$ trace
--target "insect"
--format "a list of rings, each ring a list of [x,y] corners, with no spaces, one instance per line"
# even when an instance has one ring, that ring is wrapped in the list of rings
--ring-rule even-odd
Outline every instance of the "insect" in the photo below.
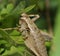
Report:
[[[39,29],[38,28],[34,22],[38,17],[39,19],[39,15],[28,15],[25,13],[21,14],[21,16],[22,16],[19,21],[20,26],[19,30],[22,34],[24,38],[25,41],[24,42],[29,49],[34,52],[36,56],[48,56],[47,53],[46,47],[45,46],[45,42],[46,40],[50,40],[51,38],[52,37],[48,34],[46,33],[42,33],[44,32]],[[35,16],[32,20],[30,17],[30,16]],[[46,36],[47,36],[47,38],[43,37]],[[48,39],[48,37],[49,37],[49,38]]]

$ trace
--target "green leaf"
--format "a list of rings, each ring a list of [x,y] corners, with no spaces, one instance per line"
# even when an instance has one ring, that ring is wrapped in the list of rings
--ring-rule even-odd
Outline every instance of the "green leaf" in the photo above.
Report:
[[[8,14],[10,11],[11,13],[11,11],[13,8],[14,7],[13,4],[9,4],[8,3],[7,8],[3,8],[0,14],[3,15],[4,14]]]
[[[21,10],[23,10],[25,7],[25,1],[21,1],[12,12],[12,14],[19,14]]]
[[[20,44],[24,44],[24,41],[21,35],[19,36],[10,36],[16,43]]]
[[[1,48],[0,51],[0,53],[5,49]]]
[[[17,43],[11,38],[7,32],[1,29],[0,30],[0,34],[3,38],[5,40],[10,44],[14,46],[17,46]]]
[[[0,40],[0,46],[1,44],[5,44],[8,43],[4,40]]]
[[[16,30],[14,30],[9,34],[12,36],[19,36],[20,34],[21,33]]]
[[[24,56],[23,52],[25,48],[24,46],[19,47],[15,48],[13,45],[10,50],[6,50],[5,53],[1,54],[4,56]],[[15,55],[15,53],[16,53],[16,54]]]
[[[20,17],[20,13],[25,7],[25,1],[21,1],[10,13],[6,15],[4,19],[11,17],[13,18],[11,19],[17,18],[18,18],[19,15]],[[16,19],[16,20],[17,20],[18,19]]]
[[[25,12],[25,13],[30,11],[31,10],[36,6],[34,5],[32,5],[28,7],[21,11],[24,12]]]
[[[7,14],[8,12],[6,8],[3,8],[0,14],[2,15],[3,14]]]
[[[58,10],[58,11],[56,15],[55,23],[54,34],[55,35],[53,39],[53,43],[52,48],[50,52],[50,56],[59,56],[60,54],[60,4]],[[60,0],[59,0],[59,1],[60,1]]]
[[[8,13],[11,12],[14,7],[14,6],[11,2],[9,5],[8,3],[6,10],[7,8]]]

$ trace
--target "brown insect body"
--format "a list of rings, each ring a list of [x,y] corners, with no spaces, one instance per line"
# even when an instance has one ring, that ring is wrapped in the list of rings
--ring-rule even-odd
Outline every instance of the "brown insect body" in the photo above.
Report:
[[[31,50],[38,56],[48,56],[47,53],[45,45],[45,40],[40,31],[33,21],[32,22],[32,18],[31,20],[27,14],[22,14],[22,16],[19,22],[19,23],[21,27],[19,30],[22,31],[22,35],[24,36],[25,40],[26,41],[24,41],[27,47]]]

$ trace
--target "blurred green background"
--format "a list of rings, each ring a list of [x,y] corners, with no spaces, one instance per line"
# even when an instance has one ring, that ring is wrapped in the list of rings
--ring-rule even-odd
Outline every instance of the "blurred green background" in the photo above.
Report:
[[[1,29],[12,28],[17,27],[18,24],[19,26],[19,20],[21,13],[24,13],[22,12],[29,14],[39,14],[40,16],[40,18],[34,23],[36,24],[38,28],[51,34],[52,36],[53,34],[53,39],[51,43],[50,42],[46,42],[46,44],[47,48],[46,46],[48,53],[49,56],[60,56],[60,0],[0,0],[0,56],[25,56],[23,55],[28,56],[33,56],[34,54],[25,46],[24,41],[22,37],[21,33],[16,30],[9,30],[5,31]]]

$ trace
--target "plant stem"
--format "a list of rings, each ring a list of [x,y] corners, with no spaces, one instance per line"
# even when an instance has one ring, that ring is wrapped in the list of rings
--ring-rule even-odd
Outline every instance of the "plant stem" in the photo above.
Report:
[[[49,13],[49,0],[45,0],[46,8],[46,17],[48,26],[48,30],[51,35],[53,35],[52,27],[51,22],[50,18],[51,20]]]

